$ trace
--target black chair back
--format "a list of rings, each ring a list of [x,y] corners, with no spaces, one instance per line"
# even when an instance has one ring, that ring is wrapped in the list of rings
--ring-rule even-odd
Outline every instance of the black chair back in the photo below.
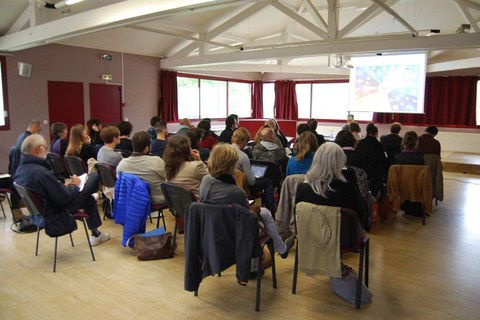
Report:
[[[9,156],[8,173],[13,177],[20,163],[21,151],[19,147],[13,146],[10,151]]]
[[[176,184],[167,182],[161,183],[161,188],[170,211],[176,217],[184,216],[188,205],[193,202],[196,202],[196,198],[193,192],[183,187]]]
[[[88,170],[85,163],[84,163],[82,159],[76,156],[65,156],[64,159],[70,174],[71,176],[75,175],[79,176],[84,174],[88,172]]]
[[[114,149],[115,153],[116,152],[122,153],[121,154],[123,158],[127,158],[131,156],[132,152],[130,150],[122,149]]]
[[[65,163],[61,157],[57,154],[55,153],[48,153],[47,158],[47,160],[53,172],[57,177],[57,178],[62,179],[69,178],[70,176],[68,172],[68,170]]]
[[[38,197],[24,187],[15,182],[14,181],[14,185],[19,194],[21,198],[28,210],[31,216],[32,215],[38,215],[42,216],[43,212],[43,207],[38,198]]]
[[[110,188],[114,188],[115,187],[116,179],[115,168],[103,163],[98,163],[97,162],[96,167],[99,173],[101,183],[106,187]]]

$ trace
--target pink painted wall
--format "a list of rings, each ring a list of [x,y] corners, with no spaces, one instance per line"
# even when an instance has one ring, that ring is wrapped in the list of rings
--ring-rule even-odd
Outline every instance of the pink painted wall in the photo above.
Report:
[[[10,131],[0,131],[0,172],[7,171],[9,149],[15,142],[18,135],[26,129],[31,119],[38,119],[42,121],[48,121],[48,102],[47,81],[63,81],[82,82],[84,90],[84,101],[85,119],[89,119],[89,83],[105,83],[101,78],[102,73],[112,74],[113,78],[112,83],[122,83],[122,53],[60,45],[47,45],[41,47],[15,52],[13,56],[6,56],[10,118]],[[134,131],[145,130],[149,125],[150,118],[157,113],[157,108],[159,96],[159,58],[127,54],[123,54],[124,78],[124,105],[123,114],[134,126]],[[25,78],[18,75],[17,67],[18,61],[32,64],[32,71],[30,78]],[[99,56],[106,53],[112,55],[112,61],[102,61]],[[44,125],[42,133],[47,137],[50,123]]]

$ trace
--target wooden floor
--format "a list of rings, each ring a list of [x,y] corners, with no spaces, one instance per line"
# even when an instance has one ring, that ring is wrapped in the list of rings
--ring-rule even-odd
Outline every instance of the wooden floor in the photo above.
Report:
[[[260,313],[254,312],[255,282],[251,282],[247,287],[241,287],[236,282],[233,268],[226,271],[221,278],[211,277],[205,279],[200,288],[199,297],[183,290],[183,276],[184,264],[183,237],[180,237],[178,254],[174,259],[143,262],[136,260],[134,252],[120,246],[121,228],[110,221],[106,221],[102,229],[111,233],[112,240],[94,248],[97,261],[92,262],[82,228],[74,232],[75,248],[70,247],[68,237],[60,238],[57,272],[52,274],[53,240],[41,232],[39,257],[34,256],[35,234],[16,234],[10,230],[11,218],[0,218],[0,319],[249,319],[479,319],[480,287],[480,212],[478,202],[480,198],[480,177],[445,173],[445,200],[436,207],[426,226],[422,226],[421,219],[395,215],[389,224],[376,224],[370,235],[371,245],[370,288],[374,296],[372,302],[359,310],[331,293],[328,278],[320,276],[311,278],[300,274],[297,295],[291,295],[293,253],[284,261],[277,256],[279,287],[275,291],[271,286],[271,276],[268,269],[262,288]],[[343,260],[355,269],[358,263],[357,255],[350,255]],[[169,216],[169,227],[173,223]]]

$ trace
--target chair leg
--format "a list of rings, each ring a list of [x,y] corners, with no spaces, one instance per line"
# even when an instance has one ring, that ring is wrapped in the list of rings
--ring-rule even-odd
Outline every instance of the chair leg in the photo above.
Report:
[[[152,224],[153,222],[151,214],[151,212],[149,212],[149,215],[148,215],[150,223]]]
[[[36,248],[35,255],[38,256],[38,252],[39,240],[40,229],[40,225],[37,225],[37,229],[36,244]]]
[[[85,219],[81,219],[83,223],[87,239],[90,250],[92,256],[92,260],[95,261],[95,258],[92,246],[90,241],[90,237],[89,237],[87,228],[86,224]]]
[[[56,271],[56,265],[57,251],[58,237],[55,237],[54,252],[53,269],[54,274]]]
[[[197,297],[198,295],[198,289],[194,291],[194,296]]]
[[[165,215],[163,211],[164,210],[161,211],[163,224],[165,231],[168,230],[166,228]]]
[[[258,312],[260,307],[260,299],[261,283],[263,271],[262,260],[263,251],[262,249],[258,258],[257,277],[256,295],[256,299],[255,310],[256,311]]]
[[[272,274],[272,282],[273,288],[277,288],[276,270],[275,259],[275,253],[274,249],[273,242],[272,240],[269,240],[268,244],[267,242],[268,249],[270,253],[271,262]]]
[[[293,277],[292,290],[292,294],[296,294],[296,290],[298,273],[298,240],[297,243],[295,255],[294,270]]]
[[[365,243],[365,277],[364,282],[366,286],[367,287],[368,287],[369,277],[369,240],[368,237]]]
[[[357,282],[356,295],[355,301],[356,309],[360,309],[361,307],[361,297],[362,291],[363,271],[363,266],[364,260],[365,248],[363,245],[360,250],[359,265],[358,278]]]
[[[422,213],[423,211],[422,222],[423,226],[427,225],[426,224],[426,216],[425,207],[422,203]]]
[[[178,217],[175,218],[175,223],[173,239],[173,244],[172,244],[174,252],[176,251],[176,245],[177,247],[176,241],[178,229]]]
[[[70,233],[69,236],[71,241],[72,247],[74,247],[73,236],[72,238],[72,233]]]
[[[6,217],[6,215],[4,209],[3,204],[0,200],[0,204],[4,217],[5,219]]]

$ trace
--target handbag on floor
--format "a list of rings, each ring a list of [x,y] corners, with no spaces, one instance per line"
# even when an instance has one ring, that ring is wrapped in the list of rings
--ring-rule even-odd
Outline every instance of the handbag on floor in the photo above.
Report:
[[[173,238],[171,232],[165,232],[164,227],[158,228],[143,234],[138,234],[134,236],[134,247],[137,252],[137,258],[140,260],[152,260],[159,259],[172,258],[174,254],[174,249],[172,243]]]

